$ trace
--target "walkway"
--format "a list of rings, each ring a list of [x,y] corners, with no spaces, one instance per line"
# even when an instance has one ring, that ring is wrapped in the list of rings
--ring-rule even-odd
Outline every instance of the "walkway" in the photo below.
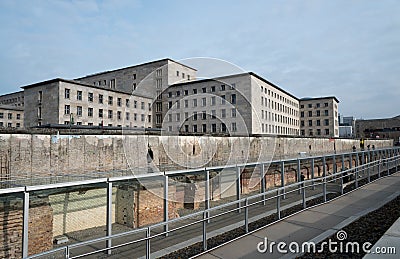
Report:
[[[274,242],[278,243],[283,241],[287,244],[292,242],[296,242],[301,245],[304,242],[313,242],[318,243],[335,233],[362,216],[382,206],[400,194],[400,174],[399,172],[389,177],[382,178],[374,182],[348,194],[323,205],[318,206],[289,217],[264,229],[258,230],[247,235],[197,257],[203,259],[230,258],[292,258],[296,256],[295,254],[284,254],[278,253],[275,245],[271,254],[268,250],[264,253],[258,252],[257,246],[260,242],[264,242],[266,237],[268,238],[268,243]],[[400,232],[397,224],[397,234]],[[261,250],[264,247],[260,246]],[[394,229],[391,233],[396,231]]]

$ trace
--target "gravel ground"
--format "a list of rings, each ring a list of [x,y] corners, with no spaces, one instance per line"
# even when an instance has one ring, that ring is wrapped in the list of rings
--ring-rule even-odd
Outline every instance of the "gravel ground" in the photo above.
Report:
[[[369,242],[375,244],[380,238],[400,216],[400,196],[378,209],[364,216],[343,229],[347,233],[348,239],[345,241],[353,242],[357,241],[360,245],[365,242]],[[208,250],[245,234],[245,228],[241,227],[209,239],[207,243]],[[201,242],[195,244],[159,258],[189,258],[203,252],[203,246]],[[326,253],[308,253],[298,258],[361,258],[366,254],[364,253],[355,254],[337,253],[333,254],[326,251]],[[249,224],[249,232],[259,228],[260,228],[277,220],[277,216],[276,213],[256,221]],[[300,204],[280,212],[282,218],[297,212],[303,209]],[[307,207],[309,207],[323,202],[322,197],[307,201]],[[344,189],[344,194],[355,189],[355,183],[347,185]],[[333,199],[339,196],[339,194],[329,193],[327,196],[327,200]],[[357,184],[361,186],[367,183],[367,179],[361,179]],[[333,241],[337,241],[336,234],[323,241],[331,240]],[[378,179],[377,175],[371,176],[371,181]],[[320,246],[319,243],[317,246],[317,252]],[[393,169],[391,173],[395,172]]]

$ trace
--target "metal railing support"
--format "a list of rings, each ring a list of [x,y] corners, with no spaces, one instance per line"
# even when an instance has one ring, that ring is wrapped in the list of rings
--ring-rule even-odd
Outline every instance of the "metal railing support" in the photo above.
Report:
[[[208,210],[210,207],[210,175],[208,170],[205,170],[205,203],[205,210]],[[207,223],[211,222],[210,221],[209,217],[209,213],[207,213],[207,219],[208,217]]]
[[[260,169],[261,185],[261,193],[266,193],[265,192],[266,190],[266,185],[265,174],[264,176],[265,172],[265,166],[263,163],[260,165]],[[262,198],[263,198],[263,205],[266,205],[266,199],[265,201],[266,197],[265,194],[264,194]]]
[[[151,251],[151,244],[150,239],[151,235],[151,231],[150,227],[147,227],[146,234],[146,259],[150,259]]]
[[[169,219],[169,187],[168,176],[165,175],[164,178],[164,197],[163,201],[164,217],[164,222],[166,223],[164,226],[165,237],[166,236],[168,236],[169,227],[168,223]]]
[[[24,192],[23,195],[23,213],[22,240],[22,257],[25,258],[28,256],[29,246],[28,248],[29,239],[28,235],[29,229],[29,192]]]
[[[355,168],[355,188],[358,188],[358,184],[359,172],[359,154],[360,153],[356,152],[356,156],[355,163],[356,161]]]
[[[297,159],[297,182],[301,182],[302,181],[301,178],[301,168],[300,159]],[[298,194],[301,194],[302,190],[301,185],[298,189]]]
[[[306,194],[305,187],[305,183],[303,183],[305,182],[301,183],[302,189],[303,189],[302,191],[302,195],[303,207],[305,210],[306,206]]]
[[[245,230],[247,234],[249,231],[248,225],[249,221],[248,202],[248,198],[246,198],[245,201],[245,214],[244,212],[245,216]]]
[[[323,199],[325,203],[327,199],[327,198],[326,195],[327,197],[326,189],[327,185],[327,181],[325,180],[327,180],[326,169],[326,159],[324,155],[323,160],[323,178],[324,176],[323,183]]]
[[[239,200],[241,199],[241,173],[240,166],[236,166],[236,198],[239,202],[237,203],[238,213],[242,212],[241,211],[241,205],[240,201]]]
[[[314,158],[311,158],[311,170],[312,186],[312,190],[315,190],[315,185],[314,181],[315,177],[315,172],[314,168],[315,166],[315,162]]]
[[[207,223],[206,221],[208,220],[207,217],[207,211],[204,211],[203,216],[203,222],[202,226],[203,225],[202,229],[203,239],[203,251],[207,251],[207,231],[206,227]]]
[[[277,191],[277,218],[280,219],[281,219],[280,206],[280,201],[281,197],[280,192],[280,188],[278,188]]]
[[[107,229],[106,233],[109,238],[112,234],[112,182],[108,182],[107,185],[107,210],[106,221]],[[112,241],[110,237],[106,242],[106,246],[107,248],[111,248],[112,246]],[[107,252],[108,255],[111,255],[111,249],[108,249]]]
[[[282,194],[282,198],[284,199],[286,198],[285,191],[285,181],[284,177],[285,171],[285,166],[283,161],[281,161],[281,180]]]

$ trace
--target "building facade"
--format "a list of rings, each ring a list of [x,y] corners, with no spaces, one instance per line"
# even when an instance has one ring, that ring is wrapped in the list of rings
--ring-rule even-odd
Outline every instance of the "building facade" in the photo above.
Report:
[[[170,134],[226,134],[233,135],[266,134],[299,135],[299,104],[298,99],[254,73],[243,73],[218,78],[201,80],[171,85],[164,93],[164,104],[163,123],[162,127]]]
[[[143,128],[151,127],[152,115],[151,116],[152,103],[152,99],[149,97],[124,93],[113,89],[106,89],[96,86],[63,79],[55,79],[46,81],[23,87],[25,94],[25,107],[24,111],[25,115],[24,125],[28,128],[37,126],[57,124],[116,127]]]
[[[7,105],[12,106],[23,107],[24,105],[24,91],[20,91],[18,92],[11,93],[9,94],[1,95],[0,98],[0,105]]]
[[[0,128],[22,128],[24,124],[24,111],[23,107],[21,107],[10,105],[0,105]]]
[[[150,96],[153,100],[153,121],[152,126],[156,128],[161,128],[162,122],[163,106],[163,92],[171,85],[175,83],[191,81],[196,79],[196,69],[190,67],[170,59],[164,59],[128,67],[99,73],[75,79],[74,81],[76,81],[92,85],[101,88],[115,90],[131,94]]]
[[[339,102],[337,98],[332,96],[333,97],[306,98],[300,99],[300,135],[310,137],[316,136],[317,137],[339,137],[338,107]]]

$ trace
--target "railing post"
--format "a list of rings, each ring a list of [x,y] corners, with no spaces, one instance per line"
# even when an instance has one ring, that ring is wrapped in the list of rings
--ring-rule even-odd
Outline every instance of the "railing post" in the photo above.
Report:
[[[70,255],[69,250],[69,246],[66,246],[65,249],[65,259],[69,259],[69,253]]]
[[[281,197],[280,192],[280,188],[278,188],[277,191],[277,214],[278,220],[281,219],[280,208],[280,195]]]
[[[249,220],[248,217],[248,198],[246,198],[245,201],[245,214],[244,212],[245,216],[245,230],[247,234],[249,232],[248,225]]]
[[[327,181],[326,183],[327,178],[326,171],[326,158],[327,157],[323,156],[323,178],[324,176],[323,183],[323,199],[325,203],[327,199],[326,194],[326,189]]]
[[[263,198],[263,205],[266,205],[266,201],[265,198],[266,198],[265,194],[266,188],[265,171],[265,165],[263,163],[260,165],[260,169],[261,173],[260,171],[261,183],[261,193],[264,193]]]
[[[356,160],[355,169],[355,188],[358,188],[358,184],[359,172],[359,154],[360,153],[356,152],[356,158],[355,162]]]
[[[381,176],[381,164],[382,160],[383,159],[379,158],[378,163],[378,178],[382,177]]]
[[[164,228],[165,236],[168,236],[169,227],[168,223],[169,219],[169,184],[168,177],[166,174],[164,177],[164,195],[163,199],[164,215],[164,221],[165,223]]]
[[[151,246],[150,241],[151,231],[150,227],[147,227],[146,236],[146,259],[150,259],[151,251]]]
[[[302,193],[303,207],[305,210],[306,206],[306,195],[305,186],[305,182],[302,182],[301,185],[302,189]]]
[[[285,181],[284,177],[285,171],[284,161],[281,161],[281,181],[282,193],[283,197],[281,198],[285,199],[286,198],[285,193]]]
[[[207,234],[206,225],[207,225],[206,221],[208,220],[207,217],[207,213],[205,210],[203,213],[203,226],[202,230],[203,234],[203,251],[207,251]]]
[[[344,154],[341,155],[342,165],[342,172],[346,171],[345,170],[345,158]],[[341,173],[340,176],[340,182],[341,194],[343,194],[343,173]]]
[[[337,170],[336,159],[336,155],[333,155],[333,173],[335,181],[336,184],[337,174],[336,176]]]
[[[238,210],[238,213],[242,212],[241,211],[241,204],[239,200],[241,199],[241,175],[240,166],[237,166],[236,169],[236,199],[238,202],[237,206]]]
[[[367,171],[368,177],[368,184],[370,181],[370,173],[372,164],[371,157],[371,153],[369,149],[368,152],[368,167]]]
[[[106,233],[108,237],[110,237],[112,234],[112,182],[108,182],[107,185],[107,214],[106,219],[107,229]],[[106,245],[107,248],[111,248],[112,246],[112,242],[111,238],[107,238]],[[108,249],[107,252],[108,255],[111,255],[111,249]]]
[[[314,173],[315,162],[314,158],[311,158],[311,170],[312,186],[312,190],[315,190],[314,176],[315,172]]]
[[[298,183],[301,182],[301,168],[300,159],[297,159],[297,181]],[[298,190],[298,193],[301,194],[302,190],[301,185]]]
[[[210,207],[210,176],[209,171],[205,169],[205,201],[205,208],[208,212],[208,210]],[[207,219],[208,217],[207,223],[209,223],[209,216],[207,213]]]
[[[28,238],[29,226],[29,192],[26,192],[26,190],[23,194],[23,216],[22,235],[22,257],[25,258],[28,256],[28,249],[29,249],[28,245],[29,241],[28,242],[29,236]]]

